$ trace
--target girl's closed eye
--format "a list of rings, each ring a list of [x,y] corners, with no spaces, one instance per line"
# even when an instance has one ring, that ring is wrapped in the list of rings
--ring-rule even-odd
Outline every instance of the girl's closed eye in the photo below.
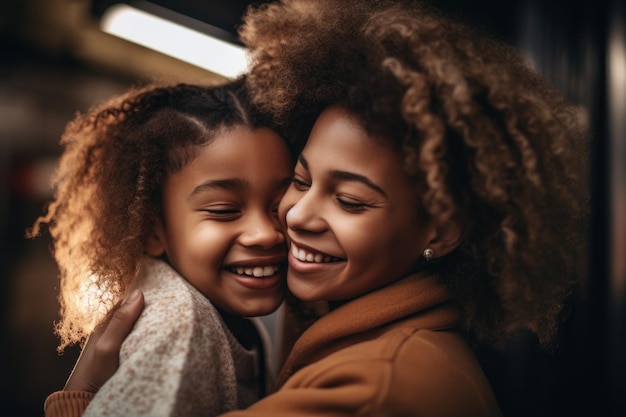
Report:
[[[232,205],[222,204],[216,204],[204,208],[203,211],[207,213],[211,219],[222,221],[228,221],[233,220],[239,217],[241,213],[238,207]]]

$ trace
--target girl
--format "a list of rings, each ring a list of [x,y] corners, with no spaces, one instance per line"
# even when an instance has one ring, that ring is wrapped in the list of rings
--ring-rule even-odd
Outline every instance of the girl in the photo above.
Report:
[[[280,229],[276,209],[293,172],[289,148],[248,101],[241,80],[224,86],[206,87],[189,85],[149,86],[113,99],[70,123],[62,136],[65,148],[56,173],[57,193],[45,216],[38,219],[31,234],[37,234],[41,225],[48,222],[61,275],[62,319],[56,329],[61,338],[61,351],[68,344],[82,341],[120,298],[137,287],[129,301],[144,294],[146,307],[120,352],[120,370],[103,386],[87,408],[85,415],[154,416],[212,415],[251,404],[266,393],[267,380],[265,335],[247,317],[270,314],[281,304],[284,293],[285,238]]]
[[[292,183],[278,208],[290,242],[288,288],[301,300],[329,302],[329,310],[300,335],[280,373],[276,391],[247,409],[226,414],[231,417],[280,415],[301,416],[496,416],[502,413],[472,350],[473,345],[501,346],[519,331],[533,331],[545,346],[554,338],[560,306],[578,282],[584,252],[585,206],[583,137],[574,114],[557,93],[527,67],[517,51],[413,2],[373,1],[285,0],[250,10],[240,35],[250,50],[253,65],[248,80],[255,101],[272,114],[301,151]],[[102,358],[113,355],[141,302],[119,309],[132,318],[112,323],[98,340],[113,346]],[[64,407],[73,405],[70,392],[52,394],[49,401]],[[90,360],[77,364],[95,375],[106,377],[106,372]]]

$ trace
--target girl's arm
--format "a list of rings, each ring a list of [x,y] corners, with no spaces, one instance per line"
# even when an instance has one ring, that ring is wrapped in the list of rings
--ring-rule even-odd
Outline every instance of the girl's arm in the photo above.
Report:
[[[119,354],[121,346],[138,318],[144,306],[144,301],[142,291],[136,290],[117,308],[108,321],[96,329],[89,338],[65,386],[63,391],[56,392],[49,396],[45,405],[45,417],[65,416],[80,416],[88,404],[90,399],[99,389],[115,372],[119,365]]]

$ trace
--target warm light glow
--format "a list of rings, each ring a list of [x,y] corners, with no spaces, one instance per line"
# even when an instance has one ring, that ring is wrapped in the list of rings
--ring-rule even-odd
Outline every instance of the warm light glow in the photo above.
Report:
[[[101,22],[101,27],[103,31],[205,69],[229,78],[234,78],[246,71],[247,65],[247,56],[244,48],[215,38],[121,3],[110,7],[103,16]]]
[[[113,296],[113,292],[102,288],[97,285],[98,280],[95,275],[91,275],[88,281],[82,283],[78,293],[76,294],[73,302],[77,303],[79,307],[85,315],[91,315],[92,321],[88,325],[89,331],[93,330],[98,323],[102,320],[107,313],[114,305],[116,301]],[[113,288],[116,290],[119,288]]]

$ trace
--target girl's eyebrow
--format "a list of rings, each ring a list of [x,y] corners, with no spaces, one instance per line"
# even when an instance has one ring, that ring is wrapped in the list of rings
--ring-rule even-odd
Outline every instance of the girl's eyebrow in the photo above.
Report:
[[[199,185],[189,194],[188,199],[190,199],[199,194],[208,190],[215,189],[220,189],[234,191],[244,191],[250,187],[248,183],[242,179],[234,178],[235,179],[230,179],[208,180]],[[287,177],[275,181],[276,185],[275,188],[279,190],[287,187],[291,182],[291,177]]]
[[[216,189],[237,190],[237,191],[246,189],[249,186],[246,182],[240,179],[234,178],[235,179],[230,179],[208,180],[195,187],[193,191],[189,194],[188,199],[190,199],[199,194],[205,191],[212,189]]]
[[[358,174],[346,171],[334,170],[330,172],[331,178],[339,180],[348,181],[355,181],[363,184],[385,197],[387,197],[387,195],[382,188],[373,182],[365,176]],[[309,172],[309,167],[308,162],[304,156],[301,153],[298,158],[298,159],[302,166]]]

